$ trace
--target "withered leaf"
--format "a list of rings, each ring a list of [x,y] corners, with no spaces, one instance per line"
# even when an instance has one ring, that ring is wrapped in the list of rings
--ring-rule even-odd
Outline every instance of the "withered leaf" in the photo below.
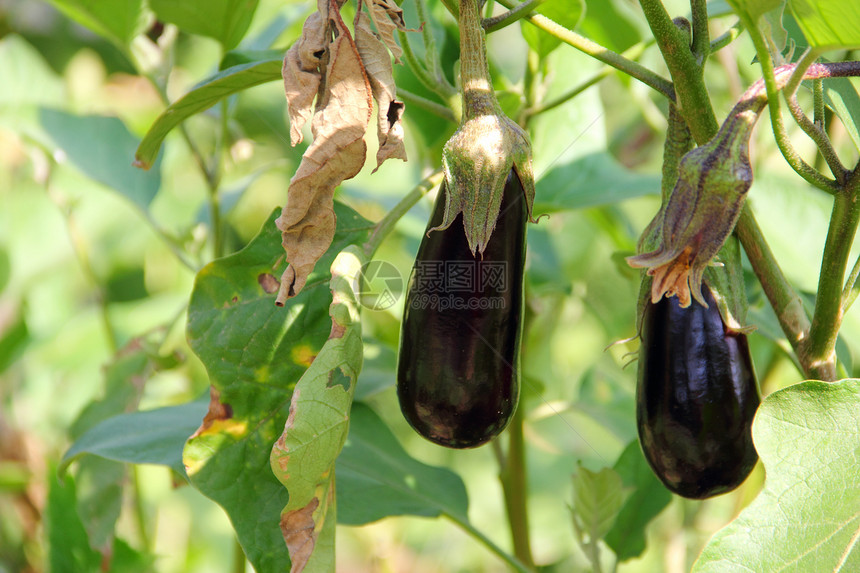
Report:
[[[323,79],[324,83],[312,122],[313,142],[304,153],[300,166],[291,180],[288,192],[288,201],[276,223],[282,234],[282,242],[289,265],[283,274],[276,303],[281,304],[301,291],[317,260],[325,253],[333,238],[336,222],[332,203],[334,190],[342,181],[356,175],[364,165],[366,145],[363,139],[372,112],[371,89],[363,70],[358,50],[334,3],[327,20],[335,27],[336,38],[328,47],[328,62]]]
[[[403,17],[402,9],[392,0],[370,0],[367,4],[369,14],[380,37],[385,46],[389,49],[396,63],[400,63],[400,57],[402,50],[396,42],[394,38],[394,31],[397,30],[407,31]]]
[[[376,158],[377,166],[374,173],[388,157],[407,160],[403,137],[404,133],[401,121],[405,105],[395,99],[396,89],[393,77],[393,69],[387,49],[370,28],[370,19],[363,13],[358,13],[355,26],[355,42],[361,57],[364,68],[371,85],[373,96],[377,103],[378,113],[377,129],[379,145]]]
[[[315,525],[314,514],[320,503],[319,499],[315,497],[303,508],[286,513],[281,516],[280,527],[290,554],[291,566],[291,573],[297,573],[303,570],[312,554],[318,533]]]
[[[304,24],[301,38],[290,47],[285,56],[282,72],[290,120],[291,145],[295,146],[302,141],[303,137],[301,129],[310,117],[314,98],[317,94],[321,78],[320,66],[328,43],[326,36],[328,20],[328,0],[319,0],[318,11],[310,15]]]

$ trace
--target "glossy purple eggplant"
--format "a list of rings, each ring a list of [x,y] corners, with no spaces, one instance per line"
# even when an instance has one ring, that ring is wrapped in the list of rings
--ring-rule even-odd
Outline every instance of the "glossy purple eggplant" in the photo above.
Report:
[[[680,308],[677,298],[663,298],[657,304],[647,303],[642,324],[636,403],[638,433],[645,457],[658,478],[673,492],[684,497],[702,499],[728,492],[741,484],[752,470],[758,458],[751,438],[751,424],[760,399],[746,336],[726,329],[709,288],[703,285],[702,293],[708,309],[694,301],[688,308]]]
[[[440,192],[430,221],[419,248],[406,296],[406,303],[402,325],[397,375],[397,392],[401,409],[407,421],[422,436],[438,444],[453,448],[469,448],[484,444],[502,431],[515,411],[519,390],[517,370],[522,316],[522,298],[527,212],[523,190],[519,178],[512,171],[506,182],[498,221],[482,256],[470,252],[460,214],[447,229],[430,231],[442,223],[445,205],[445,194]]]

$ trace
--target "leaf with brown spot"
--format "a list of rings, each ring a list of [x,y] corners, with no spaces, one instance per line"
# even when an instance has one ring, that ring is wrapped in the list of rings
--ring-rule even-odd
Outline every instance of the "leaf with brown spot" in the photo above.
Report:
[[[377,104],[377,130],[379,145],[376,158],[377,166],[374,173],[388,157],[407,160],[403,139],[404,133],[401,120],[405,106],[402,102],[396,101],[396,89],[393,76],[393,69],[387,49],[370,28],[370,19],[363,13],[359,13],[356,20],[355,31],[355,42],[359,52]]]
[[[404,22],[402,9],[392,0],[370,0],[367,4],[369,14],[377,30],[382,41],[391,53],[396,63],[400,63],[400,57],[402,50],[395,40],[394,35],[395,30],[409,31],[406,27]]]
[[[283,274],[276,303],[280,305],[301,291],[316,263],[329,247],[335,230],[336,220],[332,206],[334,189],[344,180],[355,176],[363,166],[366,153],[366,145],[363,138],[369,122],[372,106],[370,86],[364,72],[357,48],[335,7],[329,13],[329,21],[334,27],[337,37],[328,47],[328,64],[326,68],[323,87],[312,122],[313,143],[306,150],[299,168],[289,184],[288,201],[276,223],[282,234],[282,242],[289,265]]]
[[[334,551],[333,538],[326,537],[325,524],[332,528],[336,519],[334,497],[334,475],[335,461],[343,448],[348,433],[351,408],[356,381],[362,365],[363,351],[359,313],[353,286],[364,262],[362,252],[357,246],[350,246],[339,254],[331,266],[332,277],[330,285],[333,298],[329,309],[332,325],[332,333],[320,352],[295,387],[283,433],[273,446],[270,458],[272,472],[289,493],[289,500],[282,512],[282,527],[295,573],[302,570],[307,562],[309,571],[326,570],[321,564],[331,562],[333,567]],[[324,536],[326,540],[324,548],[319,544]],[[290,527],[284,529],[285,519]]]

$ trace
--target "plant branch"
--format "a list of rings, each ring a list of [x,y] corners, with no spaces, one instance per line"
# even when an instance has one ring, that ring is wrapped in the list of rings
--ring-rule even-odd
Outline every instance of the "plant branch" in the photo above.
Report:
[[[860,186],[860,178],[853,176],[850,186],[835,196],[831,218],[823,254],[815,307],[808,339],[802,346],[799,357],[810,377],[828,381],[836,380],[836,364],[835,345],[843,315],[842,299],[844,275],[850,251],[860,218],[860,205],[856,200],[856,194]]]
[[[410,69],[422,85],[429,90],[437,94],[441,99],[447,103],[449,107],[453,112],[455,116],[459,114],[460,105],[459,94],[455,88],[448,83],[444,76],[440,80],[441,72],[434,77],[428,71],[418,59],[413,51],[407,34],[398,29],[398,38],[403,52],[403,56]]]
[[[524,18],[534,25],[580,51],[627,74],[652,88],[671,100],[675,98],[674,90],[671,82],[649,69],[562,26],[550,19],[539,14],[533,14]],[[520,4],[515,0],[498,0],[499,4],[511,9],[516,8]]]
[[[542,103],[537,106],[528,108],[523,111],[524,116],[528,118],[550,110],[563,104],[592,86],[598,83],[610,75],[615,69],[609,66],[606,66],[587,79],[564,94],[548,102]],[[650,42],[642,42],[632,46],[622,54],[623,57],[633,59],[638,58],[650,44]]]
[[[508,26],[527,16],[536,8],[548,0],[528,0],[508,11],[500,15],[489,18],[485,18],[482,22],[482,26],[486,32],[493,32]]]
[[[692,27],[692,51],[699,66],[703,67],[711,50],[707,9],[706,0],[690,0]]]
[[[709,53],[712,53],[720,50],[731,43],[740,35],[743,30],[743,26],[739,20],[728,29],[728,30],[710,42]]]
[[[530,569],[534,569],[535,566],[531,551],[527,507],[527,485],[525,451],[522,408],[518,407],[507,429],[509,440],[508,455],[500,457],[500,480],[502,485],[506,510],[510,527],[515,556]]]
[[[398,87],[396,95],[406,103],[420,108],[448,121],[456,123],[457,119],[451,109],[443,105]]]
[[[443,177],[442,169],[437,169],[420,182],[375,225],[368,239],[362,247],[368,258],[371,258],[382,242],[392,231],[397,223],[427,192],[441,184]]]
[[[676,105],[687,123],[697,143],[702,144],[709,140],[717,132],[718,127],[713,110],[702,76],[702,68],[691,51],[685,35],[674,23],[659,0],[640,0],[640,4],[666,63],[674,83],[676,98]]]
[[[448,518],[476,540],[483,545],[509,565],[512,570],[521,573],[534,573],[515,557],[509,554],[503,550],[491,540],[478,530],[464,517],[459,517],[447,512],[442,512],[442,515]]]
[[[801,299],[783,274],[758,225],[749,206],[745,204],[736,227],[736,232],[758,279],[788,341],[795,353],[799,355],[800,346],[807,336],[810,326],[810,322]]]

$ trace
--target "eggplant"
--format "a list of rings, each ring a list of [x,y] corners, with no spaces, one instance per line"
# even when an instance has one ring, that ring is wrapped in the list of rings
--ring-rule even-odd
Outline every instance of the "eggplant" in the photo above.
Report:
[[[758,458],[751,436],[751,426],[760,398],[746,336],[726,329],[710,289],[703,284],[701,293],[709,308],[695,302],[685,309],[680,307],[677,297],[663,298],[655,304],[647,301],[642,322],[636,403],[637,426],[642,449],[652,470],[668,489],[683,497],[701,499],[725,493],[739,486],[751,472]]]
[[[446,197],[443,186],[418,251],[406,295],[397,371],[397,393],[401,410],[407,421],[420,435],[433,442],[450,448],[470,448],[484,444],[503,430],[515,411],[519,394],[518,366],[523,306],[523,278],[527,209],[522,184],[513,169],[506,180],[498,221],[483,253],[477,256],[470,250],[464,230],[462,212],[448,228],[435,230],[443,221]]]

